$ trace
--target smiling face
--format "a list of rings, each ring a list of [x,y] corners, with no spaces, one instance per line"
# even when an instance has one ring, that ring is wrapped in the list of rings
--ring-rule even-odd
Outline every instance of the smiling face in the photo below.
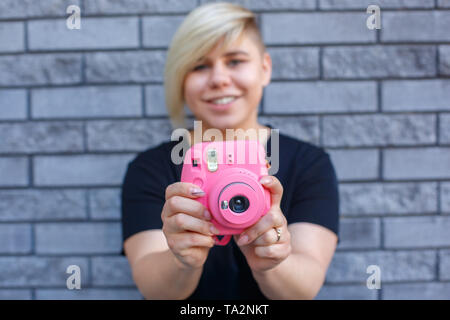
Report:
[[[246,130],[250,128],[257,129],[261,127],[257,122],[258,108],[262,95],[264,87],[269,84],[271,75],[271,58],[267,52],[262,54],[251,35],[244,34],[227,48],[221,48],[223,40],[219,41],[214,48],[187,73],[184,83],[184,97],[187,105],[197,120],[201,120],[203,129],[215,128],[225,132],[225,129],[241,129]],[[224,97],[232,97],[231,100]],[[218,101],[217,98],[225,98]]]

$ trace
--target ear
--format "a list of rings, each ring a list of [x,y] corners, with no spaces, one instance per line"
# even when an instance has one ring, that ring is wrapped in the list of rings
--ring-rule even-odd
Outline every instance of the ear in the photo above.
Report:
[[[270,54],[267,52],[266,51],[263,55],[262,59],[263,83],[263,87],[265,87],[269,84],[271,80],[272,68],[272,60]]]

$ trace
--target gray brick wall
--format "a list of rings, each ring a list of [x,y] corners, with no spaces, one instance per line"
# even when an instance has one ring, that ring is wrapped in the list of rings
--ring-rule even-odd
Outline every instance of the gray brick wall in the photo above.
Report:
[[[233,0],[261,14],[263,38],[273,59],[273,82],[266,88],[261,106],[261,120],[280,128],[282,132],[323,147],[329,152],[338,174],[341,202],[341,240],[317,299],[450,299],[450,86],[450,1],[443,0]],[[127,260],[120,255],[120,187],[127,163],[139,152],[168,139],[171,131],[164,104],[163,69],[168,45],[173,34],[187,13],[198,5],[211,0],[61,0],[2,0],[0,4],[0,299],[141,299],[133,282]],[[72,4],[81,6],[82,30],[66,29],[66,7]],[[381,8],[382,30],[368,30],[366,7],[377,3]],[[81,270],[81,290],[67,290],[68,265],[78,265]],[[366,285],[369,265],[378,265],[381,272],[381,290],[370,290]]]

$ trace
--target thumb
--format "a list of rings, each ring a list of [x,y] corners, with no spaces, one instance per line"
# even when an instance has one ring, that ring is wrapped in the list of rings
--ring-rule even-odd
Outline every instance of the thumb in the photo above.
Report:
[[[264,187],[270,191],[271,195],[271,205],[277,205],[279,208],[281,201],[283,192],[283,188],[280,181],[274,176],[266,175],[268,176],[263,176],[260,180],[260,182]]]

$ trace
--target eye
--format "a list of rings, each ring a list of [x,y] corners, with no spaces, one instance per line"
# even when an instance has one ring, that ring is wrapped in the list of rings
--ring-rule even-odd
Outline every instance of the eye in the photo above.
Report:
[[[235,66],[239,64],[244,62],[243,60],[235,59],[228,61],[228,65]],[[201,64],[203,65],[198,65],[192,69],[194,70],[192,71],[197,71],[204,70],[202,69],[209,67],[205,64]]]
[[[230,62],[232,65],[236,65],[242,63],[243,61],[242,60],[234,59],[232,60],[230,60]]]
[[[197,66],[192,70],[197,71],[202,70],[205,66],[206,68],[206,65],[199,65]]]

